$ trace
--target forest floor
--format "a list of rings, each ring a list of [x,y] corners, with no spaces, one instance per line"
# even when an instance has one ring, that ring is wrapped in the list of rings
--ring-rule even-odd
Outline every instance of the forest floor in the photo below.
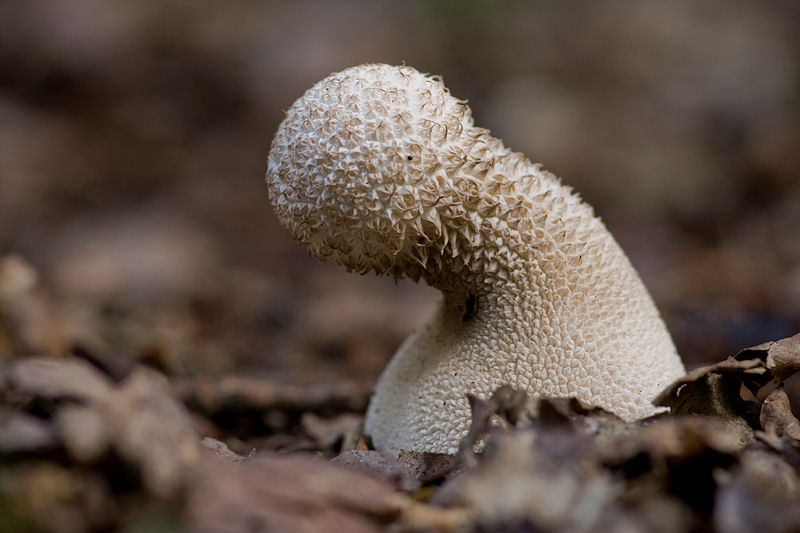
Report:
[[[694,370],[666,390],[656,401],[672,411],[633,424],[566,398],[537,400],[506,386],[489,399],[471,398],[473,425],[456,456],[403,452],[398,459],[372,450],[360,431],[371,388],[362,381],[345,380],[313,386],[227,372],[190,375],[174,370],[155,345],[136,358],[98,345],[73,346],[69,354],[60,357],[20,356],[0,359],[0,526],[1,532],[168,531],[246,532],[399,531],[794,531],[800,528],[800,423],[794,416],[782,383],[800,368],[800,335],[748,349],[719,363]],[[8,343],[46,344],[87,317],[63,306],[35,284],[35,271],[16,256],[3,259],[0,280],[0,336]],[[113,312],[92,316],[95,327],[119,328]],[[146,335],[146,329],[127,323],[129,330]],[[480,454],[474,451],[477,442],[486,443]]]

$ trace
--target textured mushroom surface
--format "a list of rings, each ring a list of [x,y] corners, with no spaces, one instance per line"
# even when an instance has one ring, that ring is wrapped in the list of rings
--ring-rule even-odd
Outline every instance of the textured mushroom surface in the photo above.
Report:
[[[684,374],[684,368],[655,305],[627,257],[590,206],[556,177],[474,125],[469,107],[452,96],[439,78],[425,75],[408,66],[362,65],[333,74],[316,84],[292,105],[275,135],[268,158],[267,181],[271,202],[282,223],[318,258],[343,264],[348,270],[422,279],[444,294],[435,314],[399,348],[380,378],[366,415],[365,430],[379,450],[397,454],[401,449],[454,454],[471,421],[466,393],[487,397],[504,383],[540,396],[573,396],[632,420],[656,413],[651,401],[665,386]]]

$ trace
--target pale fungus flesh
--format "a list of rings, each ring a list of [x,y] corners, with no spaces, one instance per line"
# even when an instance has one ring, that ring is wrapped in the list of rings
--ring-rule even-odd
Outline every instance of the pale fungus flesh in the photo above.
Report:
[[[650,401],[665,387],[684,374],[684,367],[657,309],[628,258],[590,206],[554,176],[473,124],[470,107],[450,94],[440,78],[423,75],[411,67],[372,64],[348,68],[317,83],[291,106],[274,137],[268,157],[267,181],[271,202],[279,219],[317,258],[342,264],[350,270],[421,279],[444,294],[435,314],[402,344],[379,379],[366,415],[365,429],[378,450],[396,454],[403,449],[424,452],[454,453],[471,422],[467,393],[486,398],[505,383],[540,397],[571,396],[632,421],[658,412]]]

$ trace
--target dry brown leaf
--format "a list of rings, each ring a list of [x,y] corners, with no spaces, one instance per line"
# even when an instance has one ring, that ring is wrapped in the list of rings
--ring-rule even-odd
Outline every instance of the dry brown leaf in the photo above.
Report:
[[[105,453],[113,437],[111,426],[96,407],[78,406],[67,405],[61,408],[56,414],[56,426],[67,450],[77,461],[86,463],[96,461]]]
[[[399,459],[387,454],[372,450],[350,450],[333,458],[330,462],[371,472],[390,482],[401,490],[410,492],[418,489],[421,485],[417,475],[417,470],[401,455]]]
[[[534,423],[546,429],[569,429],[580,435],[594,439],[598,443],[624,435],[634,430],[635,426],[626,422],[614,414],[597,407],[587,407],[583,405],[576,398],[552,398],[539,401],[539,414]]]
[[[69,398],[87,401],[101,401],[107,399],[113,388],[113,383],[89,364],[84,361],[77,359],[54,360],[41,358],[30,358],[18,361],[12,367],[10,378],[11,385],[21,393],[44,398]]]
[[[734,357],[734,359],[744,361],[744,360],[759,359],[765,360],[766,355],[769,349],[774,343],[776,341],[768,341],[758,345],[742,349]]]
[[[752,382],[757,383],[756,390],[770,381],[763,363],[758,359],[738,360],[734,358],[729,358],[724,361],[694,370],[672,384],[654,399],[653,404],[669,407],[671,415],[711,415],[724,418],[739,423],[754,425],[757,418],[758,404],[744,398],[741,393],[743,385],[747,386]]]
[[[496,432],[477,467],[466,470],[447,481],[434,495],[431,501],[439,505],[465,507],[476,515],[478,523],[489,529],[522,522],[531,523],[534,529],[551,530],[583,530],[598,522],[621,489],[606,473],[569,453],[564,453],[560,446],[544,447],[537,445],[538,436],[534,430]]]
[[[785,391],[783,386],[779,386],[767,396],[762,405],[760,416],[760,422],[764,432],[756,432],[760,438],[774,448],[780,450],[784,441],[797,445],[800,444],[800,421],[793,415],[789,398]]]
[[[414,476],[424,484],[435,482],[447,476],[457,467],[454,456],[447,454],[401,450],[398,460],[412,470]]]
[[[224,460],[237,463],[245,461],[248,458],[231,451],[227,444],[214,438],[206,437],[201,440],[201,446],[204,448],[212,451],[219,457]]]
[[[796,372],[800,371],[800,333],[792,337],[779,340],[772,343],[769,348],[766,360],[766,367],[772,373],[776,380],[782,381]]]
[[[257,531],[285,531],[308,533],[336,531],[359,532],[384,531],[387,525],[393,524],[401,531],[465,531],[473,518],[470,511],[461,508],[445,509],[420,503],[395,491],[393,484],[374,472],[371,454],[361,457],[371,464],[368,472],[348,460],[341,464],[326,462],[301,454],[279,455],[268,453],[260,454],[243,463],[234,464],[214,456],[214,452],[207,451],[200,462],[196,478],[190,489],[185,521],[192,532],[232,533]],[[354,459],[352,452],[344,456]]]
[[[742,454],[739,460],[741,464],[729,474],[722,477],[715,499],[713,522],[715,529],[721,533],[746,533],[755,532],[788,533],[800,530],[800,484],[795,470],[774,454],[762,451],[749,451]]]
[[[41,419],[28,414],[0,407],[0,453],[11,453],[40,452],[49,450],[55,447],[57,440],[52,426]]]
[[[10,301],[31,290],[35,287],[38,281],[39,275],[35,268],[17,254],[11,254],[0,257],[0,303],[4,301]]]
[[[539,400],[530,398],[526,392],[514,388],[509,385],[502,385],[487,399],[483,399],[468,393],[467,396],[471,411],[471,422],[469,430],[461,442],[458,450],[448,470],[463,465],[474,465],[475,461],[474,455],[475,451],[481,449],[485,443],[485,438],[492,425],[503,422],[513,425],[528,423],[537,412]]]
[[[363,416],[349,413],[345,413],[330,419],[324,419],[310,412],[306,412],[301,415],[300,422],[304,432],[316,442],[317,446],[321,449],[329,449],[348,434],[359,430],[363,422]]]
[[[527,524],[535,529],[550,530],[599,531],[637,530],[683,532],[700,516],[710,521],[716,484],[714,473],[735,466],[737,456],[752,440],[752,431],[746,426],[715,417],[684,416],[655,418],[642,424],[627,423],[599,409],[588,409],[571,399],[547,399],[540,402],[539,417],[533,420],[528,430],[494,427],[486,450],[475,465],[450,478],[432,497],[432,502],[441,505],[459,505],[476,515],[479,526],[489,529]],[[669,511],[669,521],[657,514]]]
[[[173,387],[179,397],[187,404],[207,415],[214,415],[224,410],[235,411],[253,410],[264,412],[272,409],[302,412],[327,412],[338,411],[361,412],[365,409],[371,392],[371,386],[354,383],[341,383],[319,384],[312,387],[274,382],[261,379],[236,376],[228,376],[220,379],[207,378],[189,379],[177,379],[173,381]]]
[[[739,361],[756,360],[761,361],[777,383],[781,382],[796,372],[800,370],[800,333],[793,336],[775,341],[769,341],[753,347],[747,348],[739,352],[734,358]]]
[[[604,462],[615,463],[628,460],[644,453],[649,456],[651,462],[682,460],[704,453],[708,450],[726,455],[733,456],[753,441],[752,434],[745,426],[727,423],[719,418],[706,416],[683,416],[662,419],[642,427],[615,440],[609,441],[599,450]]]
[[[400,514],[403,500],[396,494],[392,485],[377,476],[344,466],[332,464],[301,455],[280,456],[272,454],[259,455],[242,464],[225,462],[206,451],[200,464],[190,493],[186,519],[191,530],[197,532],[232,533],[258,531],[290,531],[300,533],[343,531],[358,533],[381,531],[381,524],[395,520]]]
[[[55,419],[65,447],[72,457],[79,462],[97,461],[110,446],[124,459],[135,465],[140,471],[142,481],[149,491],[160,497],[173,495],[182,488],[198,455],[199,441],[186,408],[173,398],[166,377],[154,371],[143,367],[137,369],[117,387],[102,374],[83,361],[75,359],[58,360],[28,359],[13,364],[10,383],[19,392],[36,398],[59,399],[64,398],[80,400],[80,406],[69,404],[56,406]]]
[[[181,489],[200,453],[199,440],[189,415],[184,406],[172,397],[169,383],[164,376],[152,370],[142,367],[133,372],[129,378],[122,383],[119,394],[110,395],[108,401],[100,406],[113,430],[112,443],[123,457],[139,465],[146,487],[158,496],[169,496]]]

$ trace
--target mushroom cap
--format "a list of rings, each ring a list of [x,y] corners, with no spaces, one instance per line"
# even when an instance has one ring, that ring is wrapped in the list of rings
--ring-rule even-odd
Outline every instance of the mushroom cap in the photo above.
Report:
[[[436,271],[444,251],[451,243],[448,236],[469,226],[466,197],[478,198],[475,183],[453,183],[453,171],[470,162],[466,147],[492,139],[486,130],[475,128],[469,107],[449,94],[441,79],[424,75],[408,66],[362,65],[336,73],[317,83],[290,107],[274,138],[269,155],[267,180],[271,201],[280,220],[318,258],[337,262],[354,271],[410,276],[413,280]]]

